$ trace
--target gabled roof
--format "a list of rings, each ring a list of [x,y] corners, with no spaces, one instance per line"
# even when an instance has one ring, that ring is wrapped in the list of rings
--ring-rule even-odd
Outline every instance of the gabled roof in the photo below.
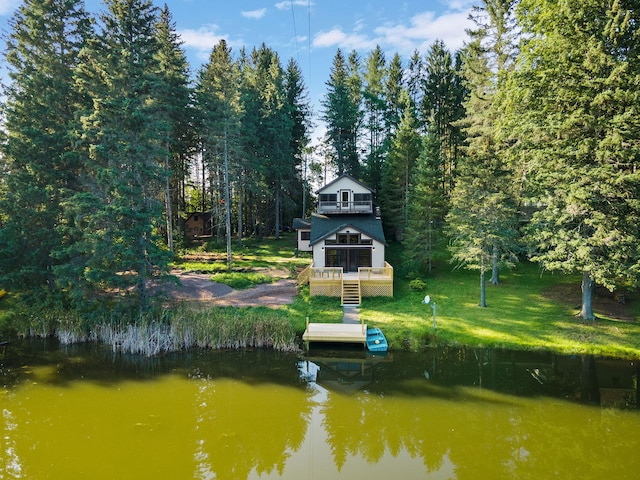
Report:
[[[306,229],[310,229],[311,225],[311,219],[309,218],[294,218],[292,224],[292,228],[295,230]]]
[[[354,214],[354,215],[327,216],[321,215],[313,215],[311,219],[311,232],[310,245],[313,245],[329,236],[347,228],[351,228],[370,237],[375,240],[386,245],[381,219],[373,215]]]
[[[333,185],[335,183],[345,178],[346,178],[355,183],[368,190],[373,193],[373,190],[369,187],[348,174],[343,174],[338,177],[319,189],[316,193],[318,194],[319,193]]]

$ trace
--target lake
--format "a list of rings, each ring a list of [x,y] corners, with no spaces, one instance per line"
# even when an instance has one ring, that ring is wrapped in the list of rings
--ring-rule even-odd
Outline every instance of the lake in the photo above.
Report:
[[[568,479],[637,478],[640,467],[640,411],[638,407],[638,362],[590,357],[476,349],[433,349],[421,354],[396,352],[377,357],[347,350],[314,349],[308,353],[294,354],[269,351],[194,351],[152,358],[115,354],[103,346],[90,344],[61,348],[52,341],[32,340],[11,344],[0,356],[0,479],[364,479]]]

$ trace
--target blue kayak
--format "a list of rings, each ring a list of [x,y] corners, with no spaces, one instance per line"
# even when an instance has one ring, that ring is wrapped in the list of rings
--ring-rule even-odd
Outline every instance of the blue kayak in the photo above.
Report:
[[[366,342],[368,350],[372,352],[386,352],[388,349],[388,344],[386,339],[382,331],[378,328],[368,328]]]

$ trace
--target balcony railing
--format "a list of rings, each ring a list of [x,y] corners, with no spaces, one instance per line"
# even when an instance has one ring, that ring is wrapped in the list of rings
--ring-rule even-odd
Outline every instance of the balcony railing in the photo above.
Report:
[[[320,201],[318,204],[318,213],[323,214],[348,213],[373,213],[373,206],[372,201],[354,201],[350,202],[332,201]]]

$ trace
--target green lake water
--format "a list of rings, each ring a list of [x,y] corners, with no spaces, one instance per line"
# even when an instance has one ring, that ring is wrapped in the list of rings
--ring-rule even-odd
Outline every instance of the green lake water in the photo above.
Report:
[[[636,479],[640,470],[640,411],[638,407],[638,362],[499,351],[446,349],[417,354],[394,353],[382,358],[344,351],[313,351],[307,355],[259,351],[183,353],[156,358],[117,355],[100,346],[79,346],[63,349],[49,343],[36,341],[10,346],[3,354],[0,349],[0,479],[350,479],[617,479]]]

